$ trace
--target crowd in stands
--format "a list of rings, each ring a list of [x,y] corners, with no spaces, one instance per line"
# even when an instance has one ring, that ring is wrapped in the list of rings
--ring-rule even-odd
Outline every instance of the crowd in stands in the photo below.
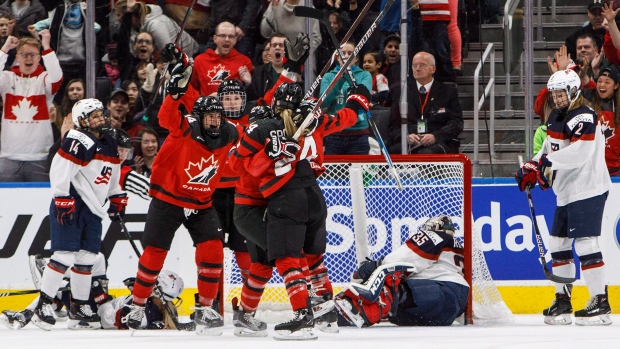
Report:
[[[300,0],[224,0],[198,1],[184,23],[190,0],[95,0],[95,21],[92,27],[96,34],[96,97],[103,102],[113,127],[125,129],[134,140],[134,157],[126,162],[139,173],[148,176],[154,158],[169,132],[159,125],[157,114],[166,92],[165,57],[159,56],[165,44],[174,42],[195,62],[191,84],[202,96],[214,95],[221,81],[235,79],[241,81],[247,92],[248,108],[274,86],[285,65],[284,41],[293,41],[301,31],[309,36],[315,76],[325,64],[330,66],[316,97],[326,89],[330,77],[337,73],[342,62],[333,55],[335,45],[326,28],[315,19],[310,19],[310,32],[306,28],[306,19],[293,15],[293,8],[305,3]],[[5,68],[0,78],[3,104],[0,143],[0,181],[48,181],[49,162],[60,140],[71,127],[71,107],[86,95],[86,31],[86,0],[0,0],[0,64]],[[402,127],[397,106],[400,90],[400,5],[396,1],[381,21],[379,27],[362,48],[351,68],[355,78],[372,92],[371,103],[390,124],[390,130]],[[461,69],[461,34],[458,26],[459,0],[450,0],[438,5],[429,0],[409,0],[409,61],[420,51],[430,52],[429,61],[433,81],[453,85]],[[416,106],[408,117],[408,129],[414,134],[445,132],[446,111],[460,119],[449,135],[437,133],[432,139],[450,139],[457,143],[452,148],[434,147],[429,152],[458,152],[458,138],[463,126],[461,111],[456,97],[454,106],[436,105],[432,96],[439,88],[430,89],[431,103]],[[376,154],[374,137],[362,112],[357,125],[325,139],[326,154]],[[324,11],[337,40],[342,40],[370,0],[313,0],[313,7]],[[368,29],[369,24],[386,5],[387,1],[375,0],[361,23],[340,47],[347,58]],[[346,78],[341,78],[328,95],[322,111],[332,113],[343,107],[350,85]],[[400,140],[388,137],[387,130],[384,138],[393,153],[401,153]],[[192,105],[184,102],[179,109],[184,112],[191,111]],[[428,121],[428,127],[422,130],[419,125]],[[296,80],[303,87],[303,75]],[[420,93],[413,91],[410,96],[419,97]],[[408,143],[412,149],[417,143]]]

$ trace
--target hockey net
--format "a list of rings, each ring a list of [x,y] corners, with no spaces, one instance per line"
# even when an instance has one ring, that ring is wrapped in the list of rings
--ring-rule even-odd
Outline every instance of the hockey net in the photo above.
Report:
[[[473,285],[465,318],[467,323],[485,324],[510,322],[514,317],[503,301],[487,267],[479,234],[472,234],[471,191],[471,163],[465,155],[454,155],[407,155],[393,156],[392,160],[404,187],[400,192],[383,156],[326,157],[325,165],[326,171],[318,180],[328,206],[327,229],[327,251],[324,258],[335,293],[350,282],[350,276],[365,258],[377,259],[386,255],[399,246],[429,218],[442,214],[450,215],[457,228],[456,234],[465,247],[465,274],[469,284]],[[258,309],[270,311],[291,310],[290,304],[281,278],[274,269],[274,274],[264,293]],[[226,251],[224,292],[226,310],[231,311],[231,299],[240,296],[242,281],[232,251]]]

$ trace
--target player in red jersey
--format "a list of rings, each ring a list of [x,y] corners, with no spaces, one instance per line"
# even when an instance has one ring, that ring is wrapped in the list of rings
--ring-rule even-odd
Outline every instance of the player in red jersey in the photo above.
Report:
[[[217,214],[212,206],[212,194],[226,161],[230,145],[238,142],[238,133],[234,125],[222,120],[223,108],[217,97],[199,97],[194,104],[191,115],[183,116],[178,110],[181,95],[194,92],[189,84],[193,69],[184,58],[174,69],[167,88],[168,95],[161,107],[158,117],[161,125],[171,131],[154,163],[150,194],[153,198],[150,205],[146,221],[143,242],[145,248],[139,263],[135,286],[133,291],[134,303],[127,317],[128,327],[139,330],[144,311],[144,304],[155,286],[176,230],[182,225],[187,228],[196,248],[196,264],[198,268],[198,294],[195,319],[197,335],[222,335],[223,317],[210,307],[217,294],[223,263],[223,234]]]

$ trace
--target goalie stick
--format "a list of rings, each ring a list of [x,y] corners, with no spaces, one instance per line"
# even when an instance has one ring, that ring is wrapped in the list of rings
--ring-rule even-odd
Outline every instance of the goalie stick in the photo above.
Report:
[[[195,331],[195,322],[179,323],[177,316],[173,310],[169,308],[169,302],[165,300],[162,289],[158,282],[156,282],[154,290],[157,297],[161,299],[165,310],[174,324],[177,330],[182,331]],[[138,258],[140,258],[141,254],[136,245],[131,235],[127,229],[123,218],[119,215],[118,217],[121,229],[128,239]]]
[[[42,291],[38,290],[22,290],[24,291],[4,292],[0,292],[0,298],[3,297],[16,296],[21,295],[25,295],[39,293]],[[70,287],[63,287],[58,289],[58,292],[62,292],[71,290],[70,289]]]
[[[376,269],[375,269],[367,281],[362,284],[352,283],[347,288],[356,295],[360,296],[369,301],[374,302],[378,299],[382,290],[387,276],[399,272],[404,272],[415,273],[415,267],[412,263],[398,262],[381,265]]]
[[[527,196],[532,220],[535,232],[536,240],[540,257],[540,261],[543,267],[544,274],[547,279],[556,283],[570,284],[576,281],[576,278],[569,278],[558,276],[554,274],[548,269],[547,264],[545,257],[545,252],[544,248],[541,234],[538,226],[532,198],[531,193],[531,187],[529,184],[526,189]]]
[[[294,9],[295,16],[302,17],[307,17],[317,19],[326,29],[332,41],[336,48],[336,52],[344,63],[344,56],[340,47],[340,43],[338,41],[325,13],[322,11],[311,7],[301,6],[296,6]],[[367,119],[376,137],[376,139],[382,148],[382,152],[389,166],[390,171],[396,182],[399,190],[403,190],[403,186],[400,177],[393,164],[393,163],[375,122],[369,110],[366,113]],[[359,87],[349,65],[346,69],[347,75],[353,87]],[[390,9],[391,3],[386,4],[386,9]]]

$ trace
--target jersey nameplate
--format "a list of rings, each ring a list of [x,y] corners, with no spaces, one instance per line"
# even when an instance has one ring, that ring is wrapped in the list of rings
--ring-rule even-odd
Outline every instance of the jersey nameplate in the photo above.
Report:
[[[442,238],[436,233],[432,231],[424,231],[424,232],[430,239],[434,244],[436,246],[442,243],[443,242],[443,238]]]
[[[584,113],[576,116],[567,122],[567,125],[571,130],[575,128],[580,122],[594,123],[593,114],[588,113]]]
[[[95,144],[93,140],[83,133],[75,130],[70,130],[66,137],[67,138],[75,139],[81,143],[83,144],[86,149],[90,149]]]

